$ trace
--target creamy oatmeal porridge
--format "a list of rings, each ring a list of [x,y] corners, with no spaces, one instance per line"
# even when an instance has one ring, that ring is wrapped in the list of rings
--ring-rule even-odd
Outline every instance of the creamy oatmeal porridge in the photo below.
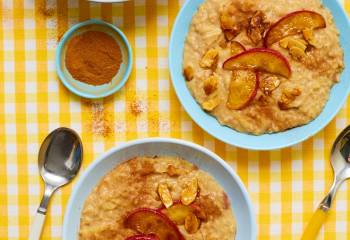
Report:
[[[118,166],[105,176],[86,199],[82,212],[79,235],[81,240],[104,240],[108,239],[123,240],[176,240],[191,239],[230,240],[234,239],[236,231],[236,225],[229,200],[225,192],[209,174],[200,170],[194,165],[179,158],[171,157],[137,157]]]
[[[184,75],[191,93],[204,110],[215,116],[222,125],[226,125],[240,131],[258,135],[266,133],[280,132],[309,122],[319,115],[327,102],[332,86],[337,83],[344,66],[343,59],[343,51],[339,43],[339,34],[330,12],[317,0],[282,0],[278,1],[264,0],[205,0],[193,18],[185,45],[184,54]]]

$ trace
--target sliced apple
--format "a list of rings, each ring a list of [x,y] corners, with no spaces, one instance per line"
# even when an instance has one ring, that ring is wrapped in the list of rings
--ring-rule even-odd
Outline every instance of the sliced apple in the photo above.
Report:
[[[281,54],[275,50],[264,48],[254,48],[234,56],[225,61],[222,67],[227,70],[244,69],[251,69],[266,72],[283,76],[287,78],[291,77],[291,68],[289,63],[287,59]]]
[[[191,206],[185,205],[183,205],[180,201],[169,208],[167,209],[161,209],[160,211],[169,217],[172,221],[178,225],[183,225],[187,216],[193,213],[195,209],[194,210]]]
[[[139,235],[135,235],[127,238],[124,240],[159,240],[159,237],[157,235],[153,234],[137,234]]]
[[[146,208],[140,208],[135,210],[126,216],[124,223],[126,227],[134,230],[140,233],[145,234],[154,234],[158,236],[160,240],[184,240],[184,237],[183,237],[175,223],[169,219],[166,215],[161,212],[157,210]]]
[[[297,34],[302,33],[303,30],[308,29],[317,29],[326,27],[326,22],[324,18],[321,14],[311,11],[303,10],[299,11],[293,12],[285,16],[271,26],[266,35],[264,39],[264,43],[265,47],[268,47],[284,38],[288,36]]]
[[[186,205],[182,204],[180,200],[176,200],[178,201],[174,201],[174,205],[169,208],[167,208],[163,207],[158,210],[160,211],[166,215],[174,222],[178,225],[183,225],[185,222],[186,217],[190,214],[194,214],[200,219],[206,222],[207,218],[205,211],[198,205],[194,203],[190,205]]]
[[[227,102],[227,107],[232,110],[240,110],[248,106],[250,102],[254,99],[256,95],[258,90],[259,80],[259,74],[253,71],[249,70],[237,70],[233,72],[233,76],[230,85],[229,90],[229,94]]]

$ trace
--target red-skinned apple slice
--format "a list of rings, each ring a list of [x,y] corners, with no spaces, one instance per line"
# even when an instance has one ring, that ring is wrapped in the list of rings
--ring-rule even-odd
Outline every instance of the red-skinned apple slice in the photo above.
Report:
[[[264,43],[265,47],[268,47],[284,38],[288,36],[297,34],[301,33],[304,29],[317,29],[326,27],[326,22],[324,18],[321,14],[312,11],[302,10],[303,11],[298,11],[290,13],[282,18],[270,27],[264,39]]]
[[[184,237],[183,237],[175,223],[169,219],[166,215],[154,209],[144,208],[139,208],[128,214],[125,219],[124,223],[127,228],[130,228],[140,233],[145,234],[154,234],[158,236],[160,240],[184,240]]]
[[[249,70],[237,70],[233,72],[233,77],[230,84],[229,90],[229,94],[227,102],[227,107],[232,110],[240,110],[244,108],[250,104],[254,99],[257,93],[259,85],[259,76],[258,72],[256,72]]]
[[[227,70],[244,69],[251,69],[266,72],[283,76],[287,78],[291,77],[291,68],[289,63],[287,59],[281,54],[275,50],[264,48],[254,48],[234,56],[225,61],[222,67]]]
[[[157,235],[153,234],[137,234],[139,235],[135,235],[127,238],[124,240],[159,240],[159,237]]]

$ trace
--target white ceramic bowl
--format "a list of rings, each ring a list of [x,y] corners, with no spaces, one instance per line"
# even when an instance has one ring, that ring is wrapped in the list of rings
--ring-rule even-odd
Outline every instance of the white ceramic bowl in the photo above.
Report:
[[[228,164],[214,153],[202,147],[192,143],[180,140],[157,138],[145,139],[130,142],[113,149],[103,155],[88,167],[80,178],[78,182],[74,187],[69,201],[64,220],[62,240],[71,240],[78,239],[78,234],[80,221],[81,211],[86,198],[94,187],[98,184],[102,177],[105,175],[117,165],[133,157],[146,155],[151,156],[157,155],[178,156],[183,158],[196,165],[201,169],[211,174],[225,190],[230,199],[232,207],[237,223],[237,233],[236,240],[256,240],[256,226],[255,217],[252,205],[247,192],[240,179]]]

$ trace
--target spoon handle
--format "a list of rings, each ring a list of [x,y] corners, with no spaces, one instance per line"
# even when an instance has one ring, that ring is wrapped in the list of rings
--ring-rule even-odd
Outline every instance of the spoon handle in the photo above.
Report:
[[[322,226],[326,220],[328,215],[328,211],[324,211],[323,209],[319,208],[318,208],[312,217],[303,233],[301,240],[312,240],[316,239],[319,232]]]
[[[39,240],[41,236],[42,230],[45,220],[47,210],[49,202],[51,196],[57,188],[51,185],[46,183],[45,186],[44,195],[42,199],[39,207],[37,211],[35,216],[34,221],[31,227],[30,232],[29,240]]]
[[[38,212],[37,212],[35,216],[34,221],[32,224],[30,231],[30,233],[29,240],[39,240],[41,236],[42,230],[45,220],[46,215],[42,213]]]

